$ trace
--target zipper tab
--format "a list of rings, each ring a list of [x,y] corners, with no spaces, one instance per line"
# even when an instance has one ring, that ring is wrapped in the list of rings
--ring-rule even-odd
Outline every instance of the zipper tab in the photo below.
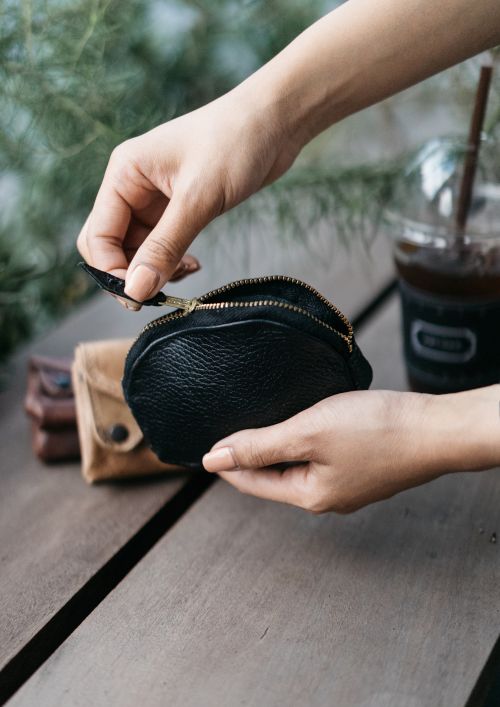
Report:
[[[183,310],[187,313],[192,312],[196,307],[199,301],[195,298],[189,299],[173,296],[168,295],[164,295],[163,301],[161,302],[161,306],[166,306],[174,308],[179,308]]]

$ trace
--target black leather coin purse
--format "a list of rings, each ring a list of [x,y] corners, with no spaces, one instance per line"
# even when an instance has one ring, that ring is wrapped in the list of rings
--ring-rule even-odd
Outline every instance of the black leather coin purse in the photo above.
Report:
[[[188,466],[199,466],[203,455],[219,440],[238,430],[265,426],[281,422],[324,398],[342,392],[369,388],[373,371],[355,342],[350,322],[338,309],[312,287],[296,279],[284,276],[269,276],[233,282],[190,301],[160,293],[142,304],[177,308],[145,326],[128,353],[122,382],[125,398],[147,441],[161,461]],[[105,290],[125,298],[123,280],[82,264],[84,268]]]

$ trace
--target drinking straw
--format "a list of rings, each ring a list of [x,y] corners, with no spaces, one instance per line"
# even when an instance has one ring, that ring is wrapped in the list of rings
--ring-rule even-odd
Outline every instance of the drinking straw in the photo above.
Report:
[[[464,234],[470,209],[480,147],[482,133],[492,75],[492,65],[482,65],[470,126],[467,149],[457,206],[456,219],[456,230],[459,237]]]

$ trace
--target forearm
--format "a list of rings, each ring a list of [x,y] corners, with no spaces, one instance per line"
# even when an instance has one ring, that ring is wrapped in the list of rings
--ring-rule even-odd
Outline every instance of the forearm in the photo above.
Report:
[[[500,43],[500,8],[497,0],[444,0],[438,3],[432,0],[351,0],[321,19],[300,35],[278,55],[241,85],[238,90],[250,95],[264,112],[271,111],[280,127],[302,146],[325,128],[347,116],[465,59]]]

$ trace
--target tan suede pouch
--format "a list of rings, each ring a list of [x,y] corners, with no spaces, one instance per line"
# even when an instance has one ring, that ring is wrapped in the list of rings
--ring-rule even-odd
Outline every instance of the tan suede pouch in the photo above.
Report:
[[[128,339],[82,343],[76,347],[72,375],[82,460],[82,475],[88,483],[120,478],[134,477],[163,472],[182,471],[182,467],[162,463],[146,445],[142,433],[124,400],[121,384],[125,358],[133,340]]]

